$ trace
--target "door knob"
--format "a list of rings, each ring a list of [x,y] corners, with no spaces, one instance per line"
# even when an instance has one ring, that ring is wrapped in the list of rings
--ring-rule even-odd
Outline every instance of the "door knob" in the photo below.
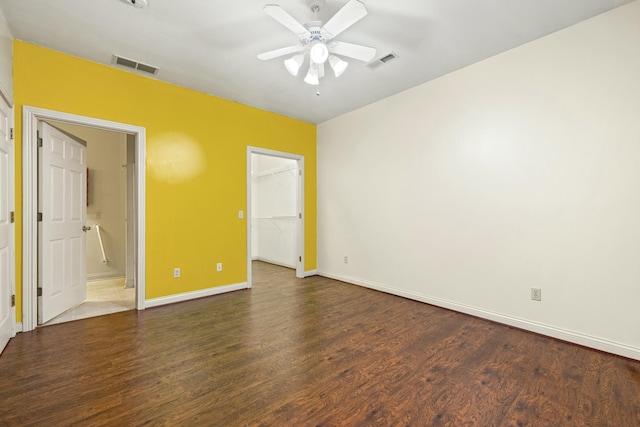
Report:
[[[87,232],[87,231],[91,230],[91,226],[83,226],[82,228],[83,232]]]

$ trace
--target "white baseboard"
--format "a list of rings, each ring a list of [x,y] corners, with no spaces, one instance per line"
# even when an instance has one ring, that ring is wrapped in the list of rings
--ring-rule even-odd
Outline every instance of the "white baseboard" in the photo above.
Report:
[[[289,264],[280,261],[258,256],[254,259],[256,260],[276,265],[284,267],[289,268],[295,269],[296,268],[295,264]]]
[[[12,336],[14,336],[18,333],[24,332],[23,331],[23,325],[20,321],[20,323],[16,323],[14,324],[14,328]]]
[[[162,297],[145,300],[145,308],[149,308],[163,305],[195,299],[219,294],[248,288],[247,283],[243,281],[243,283],[215,287],[196,291],[188,292]]]
[[[318,275],[402,297],[418,301],[500,323],[580,345],[637,360],[640,360],[640,348],[602,339],[540,323],[517,318],[438,298],[431,297],[421,294],[406,291],[389,286],[348,276],[319,271]]]
[[[318,274],[317,270],[309,270],[304,272],[304,276],[305,278],[313,276],[318,275]]]
[[[124,288],[128,289],[133,288],[135,288],[135,279],[126,279],[125,282]]]
[[[288,264],[282,263],[281,262],[266,258],[262,257],[253,257],[252,260],[256,260],[284,267],[294,269],[296,269],[296,266],[292,264]],[[303,276],[304,278],[314,276],[318,274],[316,270],[314,270],[304,271]]]

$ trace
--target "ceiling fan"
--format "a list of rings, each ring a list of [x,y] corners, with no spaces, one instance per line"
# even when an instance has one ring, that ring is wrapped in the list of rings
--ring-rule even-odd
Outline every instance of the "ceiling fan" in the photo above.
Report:
[[[319,79],[325,75],[325,63],[329,63],[336,77],[339,77],[346,69],[349,63],[340,57],[345,57],[367,62],[371,61],[376,56],[376,48],[338,41],[334,38],[368,14],[367,10],[364,4],[359,0],[349,0],[336,14],[325,23],[317,20],[302,25],[277,4],[267,4],[263,9],[267,14],[294,33],[300,40],[299,44],[270,51],[259,54],[258,58],[262,60],[269,60],[287,55],[295,54],[284,61],[285,68],[296,77],[303,64],[307,53],[309,54],[309,67],[304,81],[311,85],[319,85]],[[316,16],[325,0],[307,0],[312,11]]]

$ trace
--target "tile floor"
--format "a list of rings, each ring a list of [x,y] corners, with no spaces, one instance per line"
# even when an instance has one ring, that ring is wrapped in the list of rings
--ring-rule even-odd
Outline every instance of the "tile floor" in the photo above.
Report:
[[[135,288],[124,289],[125,278],[105,280],[87,282],[87,298],[85,302],[59,315],[45,324],[48,325],[102,315],[122,311],[135,309]]]

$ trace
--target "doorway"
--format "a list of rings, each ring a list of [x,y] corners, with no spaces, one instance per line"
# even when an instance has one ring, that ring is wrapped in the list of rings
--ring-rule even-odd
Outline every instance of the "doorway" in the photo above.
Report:
[[[247,277],[248,287],[252,287],[252,261],[256,259],[295,269],[296,277],[304,278],[304,157],[299,155],[254,147],[247,147]],[[278,188],[278,193],[265,194],[264,192],[271,192]]]
[[[23,239],[23,331],[34,330],[37,324],[38,292],[37,288],[38,268],[38,182],[37,130],[39,121],[52,121],[64,124],[83,126],[109,131],[124,133],[130,136],[133,157],[136,167],[130,172],[135,195],[132,205],[133,215],[129,216],[135,225],[133,240],[135,295],[135,307],[140,310],[145,308],[145,271],[144,267],[145,251],[145,153],[146,132],[143,127],[31,107],[24,106],[23,114]]]

